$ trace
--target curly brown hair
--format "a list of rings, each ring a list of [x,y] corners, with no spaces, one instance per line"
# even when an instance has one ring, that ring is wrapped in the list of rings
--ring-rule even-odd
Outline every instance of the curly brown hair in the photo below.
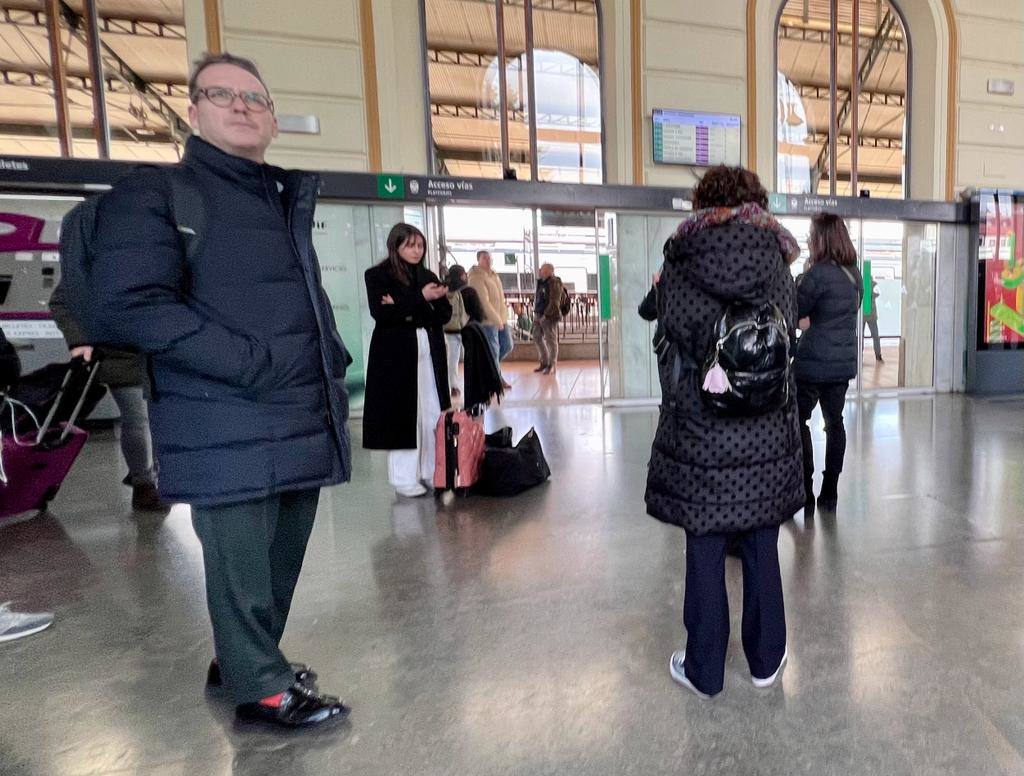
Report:
[[[768,206],[768,195],[756,174],[742,167],[733,167],[721,165],[710,168],[699,181],[693,195],[695,209],[719,207],[733,208],[748,203],[754,203],[766,210]]]

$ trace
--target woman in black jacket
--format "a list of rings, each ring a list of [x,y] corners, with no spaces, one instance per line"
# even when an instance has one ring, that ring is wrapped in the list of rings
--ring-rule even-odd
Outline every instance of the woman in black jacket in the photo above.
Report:
[[[401,223],[393,227],[387,239],[388,258],[366,271],[364,275],[370,312],[375,321],[368,358],[363,424],[363,446],[368,449],[388,450],[389,482],[401,496],[415,497],[427,492],[424,482],[432,483],[434,466],[434,429],[441,412],[450,407],[443,325],[451,318],[451,306],[446,297],[447,289],[424,264],[425,238],[416,227]]]
[[[805,505],[810,509],[814,504],[813,479],[813,448],[808,422],[816,405],[820,402],[825,422],[826,448],[823,482],[817,503],[822,509],[834,510],[837,502],[837,482],[842,470],[846,444],[843,412],[849,381],[856,376],[858,360],[858,311],[863,291],[863,280],[857,268],[857,256],[844,222],[838,215],[820,214],[813,218],[809,240],[810,256],[807,269],[798,281],[799,318],[809,318],[810,324],[799,340],[794,365],[796,376],[803,452]]]
[[[774,305],[783,313],[790,336],[795,332],[796,314],[795,286],[787,264],[800,255],[795,239],[767,213],[767,195],[756,175],[741,168],[715,167],[708,171],[694,192],[695,218],[683,222],[664,250],[666,260],[658,288],[658,315],[678,367],[661,369],[663,399],[649,467],[646,497],[648,512],[659,520],[682,527],[687,535],[684,620],[687,632],[686,648],[671,655],[669,672],[676,681],[705,698],[721,692],[730,631],[724,567],[727,543],[734,541],[743,563],[743,646],[755,686],[771,687],[787,660],[784,602],[777,551],[778,527],[803,505],[801,452],[794,384],[782,408],[749,417],[722,417],[702,400],[700,368],[715,347],[714,326],[730,304]]]
[[[444,327],[448,356],[448,377],[452,398],[457,398],[462,393],[458,387],[458,366],[463,347],[463,329],[471,322],[483,322],[483,309],[477,291],[469,286],[467,274],[463,266],[455,264],[449,269],[446,276],[446,284],[448,288],[448,299],[453,311],[450,319]]]

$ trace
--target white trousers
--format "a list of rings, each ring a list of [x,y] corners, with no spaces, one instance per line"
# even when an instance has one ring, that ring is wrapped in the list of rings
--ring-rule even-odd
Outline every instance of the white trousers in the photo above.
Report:
[[[411,488],[422,482],[433,486],[435,459],[435,447],[434,440],[435,428],[441,413],[428,336],[425,329],[417,329],[418,354],[417,371],[417,449],[395,450],[389,451],[388,458],[389,483],[395,488]]]
[[[450,389],[459,388],[459,380],[458,367],[463,348],[462,335],[459,333],[445,333],[448,351],[448,376]]]

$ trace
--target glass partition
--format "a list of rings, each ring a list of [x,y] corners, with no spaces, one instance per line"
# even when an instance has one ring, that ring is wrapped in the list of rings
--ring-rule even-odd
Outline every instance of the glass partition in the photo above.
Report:
[[[448,205],[430,209],[435,212],[427,220],[435,231],[428,234],[428,242],[441,242],[445,266],[458,264],[469,270],[476,264],[478,251],[487,251],[503,286],[514,348],[502,362],[502,374],[513,386],[506,395],[506,401],[554,400],[559,401],[592,401],[600,398],[599,377],[598,253],[605,227],[592,210],[578,211],[526,208],[504,208]],[[538,268],[549,262],[570,296],[570,312],[560,321],[558,369],[552,375],[535,376],[538,357],[533,337]]]
[[[846,219],[858,255],[865,286],[865,298],[860,312],[861,362],[857,380],[850,382],[852,395],[904,389],[929,389],[934,386],[935,316],[938,228],[936,224],[864,219]],[[608,324],[605,363],[608,379],[605,397],[614,400],[636,400],[660,397],[657,367],[651,344],[655,325],[639,318],[637,307],[651,286],[652,275],[661,265],[663,243],[678,225],[683,214],[652,214],[622,213],[603,215],[609,226],[602,251],[609,254],[611,266],[611,317]],[[790,267],[795,279],[806,270],[810,217],[779,217],[780,222],[794,235],[801,247],[801,257]]]
[[[320,201],[316,208],[313,238],[321,269],[322,283],[331,302],[339,332],[353,360],[348,370],[346,382],[350,396],[350,405],[353,411],[361,411],[365,389],[365,365],[374,324],[367,303],[363,272],[386,257],[386,237],[393,225],[407,219],[406,209],[399,205],[363,205]]]

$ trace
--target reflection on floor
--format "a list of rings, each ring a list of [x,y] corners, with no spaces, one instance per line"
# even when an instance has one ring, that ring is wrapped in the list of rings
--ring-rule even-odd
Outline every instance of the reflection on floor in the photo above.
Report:
[[[592,401],[600,399],[600,375],[599,362],[595,360],[563,360],[558,363],[556,371],[550,375],[541,375],[533,371],[538,365],[533,362],[502,362],[502,371],[505,378],[512,386],[506,397],[505,406],[513,406],[517,404],[550,401]]]
[[[556,774],[563,776],[650,774],[974,775],[1016,774],[1024,771],[1024,722],[1019,681],[1024,672],[1024,523],[1019,484],[1024,478],[1024,401],[938,397],[848,403],[849,446],[837,517],[799,515],[781,531],[780,553],[787,608],[790,662],[777,688],[759,692],[752,687],[740,644],[740,566],[726,561],[733,618],[725,691],[712,702],[701,701],[669,680],[667,658],[682,642],[684,535],[643,515],[644,482],[656,411],[603,412],[593,405],[507,410],[518,433],[537,427],[554,474],[551,482],[514,499],[465,498],[445,510],[429,498],[397,500],[386,486],[386,456],[361,450],[355,423],[354,483],[325,491],[283,646],[291,657],[314,664],[323,687],[342,694],[355,710],[350,722],[331,730],[296,735],[235,724],[227,701],[202,689],[212,645],[205,608],[200,551],[183,505],[164,518],[131,514],[116,445],[110,433],[91,440],[47,516],[0,528],[0,600],[56,611],[56,625],[44,634],[0,645],[0,772],[7,776],[303,776]],[[824,451],[819,417],[813,425],[819,472]]]
[[[862,353],[862,361],[861,370],[863,390],[869,390],[901,387],[899,373],[899,348],[882,346],[883,363],[877,362],[869,339]]]

